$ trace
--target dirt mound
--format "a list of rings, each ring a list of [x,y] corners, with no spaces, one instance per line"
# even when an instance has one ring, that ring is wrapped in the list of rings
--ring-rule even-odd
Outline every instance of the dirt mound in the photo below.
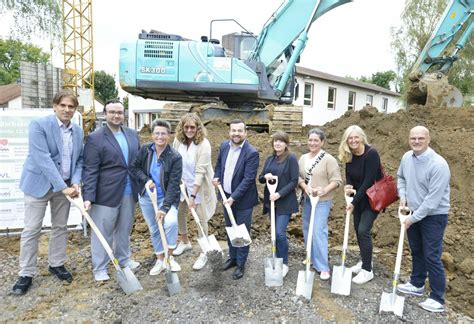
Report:
[[[423,125],[429,128],[431,133],[431,147],[444,157],[449,163],[452,175],[451,180],[451,209],[449,215],[449,223],[445,235],[443,260],[447,270],[447,299],[453,308],[474,318],[474,276],[473,243],[474,231],[472,227],[474,218],[471,211],[472,203],[472,196],[471,192],[474,154],[474,130],[472,126],[474,111],[470,108],[453,109],[429,108],[420,106],[390,114],[384,114],[371,107],[355,112],[348,112],[340,118],[321,127],[326,132],[327,138],[325,148],[332,156],[337,156],[338,146],[344,130],[350,125],[357,124],[365,130],[371,143],[379,152],[386,171],[395,176],[402,155],[408,150],[408,131],[416,125]],[[396,218],[396,204],[379,216],[374,226],[374,243],[376,258],[385,265],[388,273],[392,272],[399,232],[399,224]],[[339,253],[342,242],[344,207],[343,196],[341,192],[337,194],[329,223],[331,255]],[[207,125],[210,141],[213,148],[213,159],[216,159],[220,142],[228,137],[228,128],[225,123],[212,122]],[[260,169],[264,160],[272,151],[269,134],[250,131],[248,139],[260,153]],[[252,236],[269,235],[269,223],[267,217],[262,215],[261,205],[255,208]],[[312,127],[306,126],[300,137],[290,139],[302,145],[291,146],[292,151],[298,156],[306,152],[306,133]],[[220,239],[225,239],[225,234],[221,215],[223,210],[218,207],[218,215],[211,220],[211,232],[217,232]],[[302,240],[301,225],[301,218],[297,217],[289,224],[289,233]],[[402,277],[408,278],[411,264],[411,260],[407,243],[405,247]],[[258,184],[259,194],[263,196],[263,186]],[[355,236],[351,233],[351,244],[356,245]]]

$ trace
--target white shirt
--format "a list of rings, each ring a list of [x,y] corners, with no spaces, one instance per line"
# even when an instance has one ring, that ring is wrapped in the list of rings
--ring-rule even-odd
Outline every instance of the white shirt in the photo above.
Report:
[[[197,145],[193,141],[188,147],[186,144],[180,143],[178,147],[178,151],[182,157],[183,166],[182,173],[182,179],[185,185],[188,195],[188,196],[192,194],[195,180],[196,156]],[[195,203],[198,204],[201,202],[200,194],[198,192],[195,199]],[[181,201],[184,201],[184,196],[181,195]]]
[[[223,179],[223,188],[226,193],[232,193],[232,189],[231,186],[233,174],[243,146],[245,142],[244,140],[239,146],[236,146],[232,145],[232,142],[229,142],[229,146],[230,146],[228,154],[226,160]]]
[[[72,136],[72,125],[71,121],[67,127],[56,117],[60,129],[62,145],[61,168],[61,175],[64,180],[69,180],[71,176],[71,168],[73,147]]]

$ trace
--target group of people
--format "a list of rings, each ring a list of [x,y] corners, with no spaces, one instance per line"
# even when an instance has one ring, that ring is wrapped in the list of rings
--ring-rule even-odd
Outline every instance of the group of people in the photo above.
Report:
[[[136,205],[138,201],[149,230],[156,261],[149,275],[158,275],[165,269],[164,252],[158,224],[162,221],[169,251],[169,264],[172,271],[182,271],[175,257],[192,248],[186,224],[190,207],[196,210],[204,235],[208,235],[208,222],[215,212],[217,199],[215,187],[222,186],[225,196],[220,198],[223,204],[230,206],[238,225],[244,224],[250,233],[253,209],[259,203],[256,184],[260,153],[249,143],[245,121],[231,120],[229,127],[229,139],[221,143],[214,168],[211,159],[211,147],[204,124],[195,113],[186,113],[176,127],[174,141],[170,143],[171,127],[167,120],[157,119],[151,123],[151,143],[140,145],[137,131],[123,126],[125,108],[119,100],[110,100],[104,106],[106,125],[90,134],[83,145],[83,131],[70,121],[79,103],[72,93],[64,91],[56,95],[53,102],[54,114],[33,120],[29,129],[29,150],[19,186],[25,195],[25,224],[21,237],[19,277],[12,290],[17,296],[27,292],[37,271],[38,242],[46,207],[50,202],[52,223],[48,255],[49,271],[61,280],[72,282],[73,276],[64,266],[66,258],[67,222],[70,204],[66,197],[83,197],[84,205],[113,250],[121,266],[136,270],[141,264],[131,258],[130,239]],[[275,202],[276,255],[283,260],[283,277],[289,272],[287,225],[302,203],[303,233],[306,242],[312,206],[309,196],[319,197],[314,218],[311,265],[323,281],[330,278],[328,255],[328,223],[335,192],[344,184],[337,159],[323,149],[327,137],[321,129],[314,128],[309,131],[307,140],[308,152],[298,159],[290,150],[290,139],[287,133],[278,130],[272,136],[273,153],[266,158],[257,181],[265,186],[263,204],[264,215],[269,211],[271,201]],[[430,147],[429,129],[417,125],[409,133],[410,150],[403,157],[397,173],[400,206],[411,208],[413,213],[405,222],[413,258],[412,274],[409,282],[398,286],[398,291],[419,296],[423,295],[425,282],[428,276],[432,293],[420,306],[430,311],[444,311],[445,274],[441,260],[442,240],[447,223],[450,173],[448,163]],[[357,275],[351,280],[357,284],[363,284],[373,279],[372,245],[371,230],[378,213],[371,208],[365,191],[382,177],[380,156],[376,149],[368,143],[367,136],[359,126],[353,125],[345,130],[339,148],[338,158],[345,166],[345,180],[344,193],[348,195],[355,191],[352,202],[345,209],[352,214],[361,260],[350,270]],[[234,247],[228,239],[229,256],[222,266],[222,272],[235,267],[231,278],[238,280],[244,276],[250,246]],[[96,281],[108,281],[108,256],[93,231],[91,239],[92,270]],[[207,264],[207,256],[200,252],[192,268],[199,271]],[[276,193],[270,194],[265,184],[278,177]],[[154,209],[149,190],[158,198],[158,213]],[[189,199],[187,204],[179,188],[182,183]],[[227,209],[223,209],[226,226],[231,226]],[[297,199],[297,188],[301,189],[302,197]]]

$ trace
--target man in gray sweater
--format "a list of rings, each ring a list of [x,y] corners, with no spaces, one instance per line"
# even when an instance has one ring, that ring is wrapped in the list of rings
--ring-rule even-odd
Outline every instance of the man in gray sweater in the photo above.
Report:
[[[412,150],[408,151],[402,158],[397,174],[398,178],[398,191],[400,198],[400,206],[410,208],[413,212],[405,222],[406,229],[412,256],[412,271],[410,282],[398,285],[397,288],[400,292],[417,296],[423,296],[425,280],[428,274],[431,291],[429,298],[418,305],[424,309],[433,312],[444,312],[445,278],[445,271],[441,260],[443,236],[448,220],[450,192],[450,170],[446,160],[429,147],[430,139],[429,130],[422,126],[416,126],[409,132],[409,144]]]

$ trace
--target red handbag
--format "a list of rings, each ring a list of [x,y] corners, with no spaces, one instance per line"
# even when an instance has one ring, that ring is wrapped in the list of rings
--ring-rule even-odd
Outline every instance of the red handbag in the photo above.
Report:
[[[366,191],[371,209],[377,212],[383,211],[385,209],[390,205],[395,202],[399,199],[397,191],[397,184],[395,178],[385,173],[382,164],[380,166],[382,174],[382,179],[377,181]]]

